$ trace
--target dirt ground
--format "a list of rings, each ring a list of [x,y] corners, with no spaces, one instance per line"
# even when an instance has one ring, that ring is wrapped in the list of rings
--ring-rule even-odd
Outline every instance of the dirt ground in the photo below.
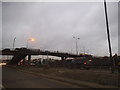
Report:
[[[17,67],[17,68],[25,70],[39,73],[47,75],[60,77],[69,78],[71,79],[84,81],[93,82],[103,85],[107,85],[116,86],[118,87],[118,82],[119,84],[118,79],[119,79],[118,76],[119,76],[118,73],[116,73],[112,74],[110,71],[96,70],[84,70],[76,69],[60,68],[52,68],[46,67],[48,68],[43,67],[39,67],[31,66],[33,67],[27,66],[21,66]]]

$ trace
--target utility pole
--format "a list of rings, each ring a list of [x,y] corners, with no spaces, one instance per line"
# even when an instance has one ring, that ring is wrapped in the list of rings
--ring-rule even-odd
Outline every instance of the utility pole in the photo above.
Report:
[[[104,0],[104,5],[105,11],[106,23],[107,33],[108,39],[109,51],[111,64],[111,72],[114,73],[114,63],[112,57],[112,55],[111,44],[110,40],[109,27],[108,21],[107,12],[106,0]]]

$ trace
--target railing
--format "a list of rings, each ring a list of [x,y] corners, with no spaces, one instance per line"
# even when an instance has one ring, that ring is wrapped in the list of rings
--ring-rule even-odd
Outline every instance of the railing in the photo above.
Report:
[[[73,55],[77,55],[75,54],[66,52],[60,51],[47,50],[34,49],[29,49],[32,51],[41,52],[39,51],[43,52],[56,53],[66,54]]]

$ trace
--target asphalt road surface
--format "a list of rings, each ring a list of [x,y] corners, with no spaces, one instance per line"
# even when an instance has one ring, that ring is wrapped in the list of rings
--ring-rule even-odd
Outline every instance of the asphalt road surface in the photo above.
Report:
[[[2,83],[3,87],[8,88],[82,88],[75,85],[73,85],[66,83],[65,83],[58,81],[50,79],[45,78],[38,76],[27,73],[22,72],[15,69],[10,68],[6,67],[3,67],[2,70]]]

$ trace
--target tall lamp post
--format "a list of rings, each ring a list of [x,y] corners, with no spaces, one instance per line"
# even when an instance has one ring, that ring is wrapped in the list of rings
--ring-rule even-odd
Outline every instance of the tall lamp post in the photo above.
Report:
[[[78,56],[78,49],[77,40],[79,40],[81,38],[73,37],[76,41],[76,53]]]
[[[15,44],[16,36],[13,41],[13,49],[14,51]]]
[[[26,48],[28,48],[28,42],[30,41],[34,42],[36,40],[33,38],[31,38],[27,40],[27,43]],[[31,55],[30,53],[28,56],[28,63],[30,66]]]
[[[27,43],[26,48],[28,48],[28,42],[30,41],[34,42],[36,40],[33,38],[31,38],[27,40]]]
[[[106,0],[104,0],[104,5],[105,11],[106,23],[107,33],[108,39],[109,51],[111,64],[111,70],[113,74],[114,72],[114,63],[112,57],[112,55],[111,44],[110,40],[109,27],[108,21],[107,12]]]

